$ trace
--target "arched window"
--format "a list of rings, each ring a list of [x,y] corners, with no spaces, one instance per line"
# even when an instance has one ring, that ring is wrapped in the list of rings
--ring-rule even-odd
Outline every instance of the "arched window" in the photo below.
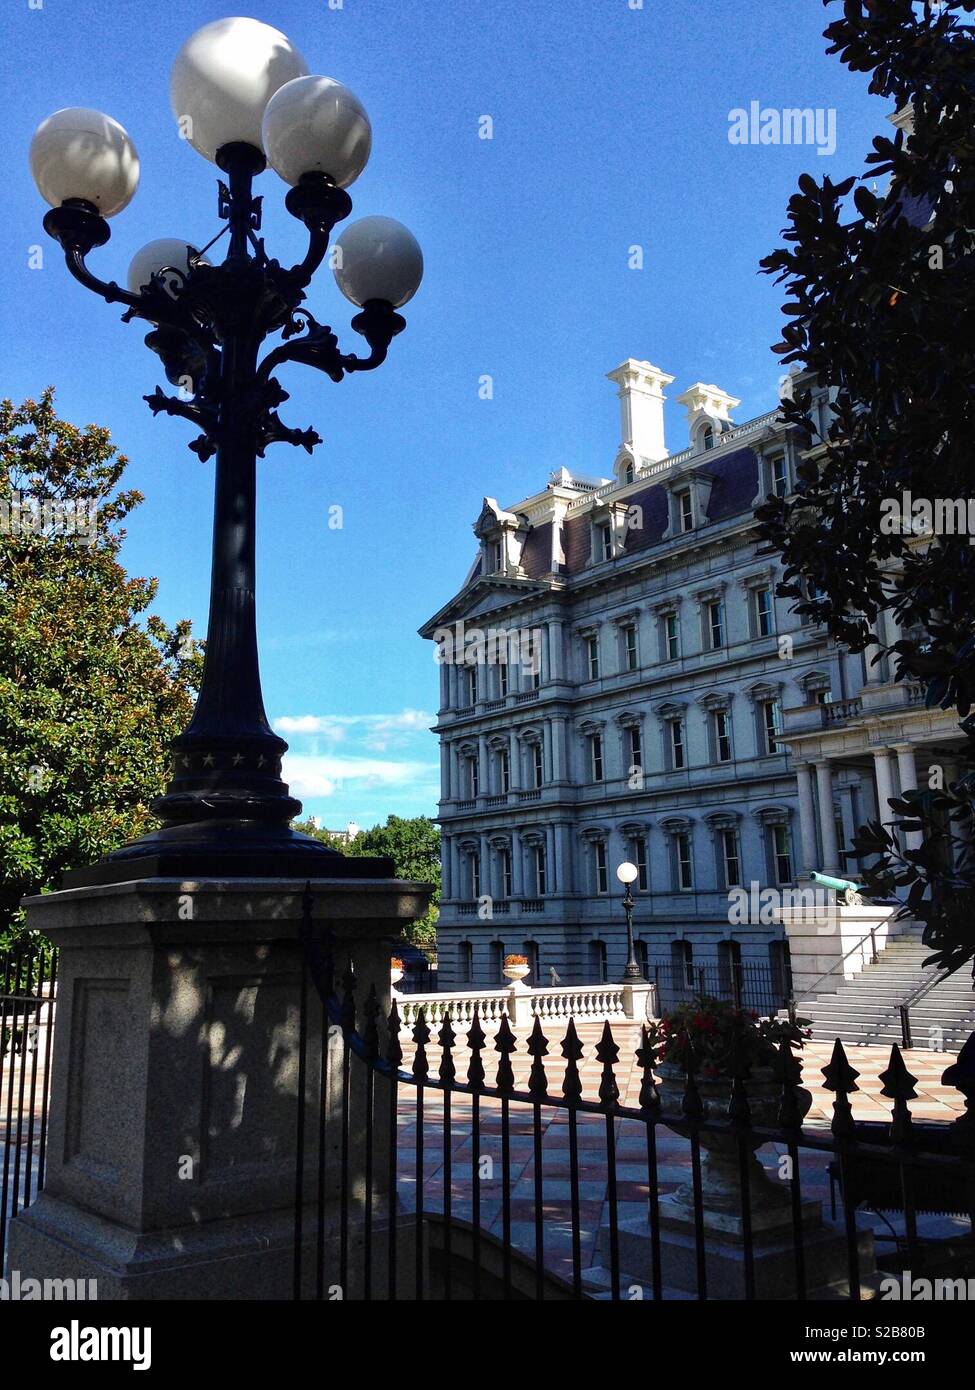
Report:
[[[598,984],[606,983],[608,978],[606,945],[603,941],[596,939],[590,941],[588,949],[589,983]]]
[[[671,944],[672,984],[674,992],[679,995],[691,992],[695,987],[695,983],[693,971],[693,951],[692,944],[685,940],[673,940]]]
[[[532,940],[526,940],[522,947],[522,953],[526,956],[530,972],[530,981],[535,988],[540,987],[542,983],[539,976],[540,963],[538,943]]]
[[[707,424],[701,432],[700,437],[700,443],[705,451],[712,449],[714,445],[714,432],[711,426]]]
[[[624,467],[622,480],[624,484],[632,484],[635,480],[635,468],[633,462],[629,461]]]

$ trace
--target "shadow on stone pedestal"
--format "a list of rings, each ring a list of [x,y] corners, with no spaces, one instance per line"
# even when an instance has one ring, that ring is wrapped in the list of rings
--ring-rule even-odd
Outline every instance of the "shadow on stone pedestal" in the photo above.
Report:
[[[303,884],[277,880],[156,880],[69,890],[27,900],[28,923],[60,947],[60,963],[45,1191],[11,1226],[7,1264],[25,1277],[97,1278],[101,1298],[286,1298],[292,1295],[302,963]],[[391,880],[318,880],[311,883],[312,932],[332,935],[338,979],[350,961],[354,966],[360,1004],[374,983],[384,1017],[389,1008],[391,943],[403,925],[425,912],[429,888]],[[307,1014],[305,1198],[317,1191],[321,1058],[329,1065],[325,1131],[327,1200],[339,1191],[341,1031],[330,1028],[326,1050],[322,1046],[323,1011],[311,987]],[[364,1104],[361,1075],[350,1091],[349,1193],[361,1196]],[[386,1082],[376,1078],[375,1191],[380,1193],[390,1139]]]
[[[755,1297],[760,1300],[795,1300],[797,1296],[797,1261],[790,1206],[754,1213],[752,1246],[754,1265]],[[819,1201],[802,1202],[806,1297],[820,1299],[841,1298],[849,1295],[849,1264],[845,1234],[823,1224]],[[706,1284],[708,1300],[742,1300],[746,1297],[744,1243],[740,1216],[704,1210]],[[694,1218],[681,1201],[666,1196],[660,1200],[660,1242],[662,1283],[671,1296],[697,1297],[698,1288]],[[652,1258],[649,1220],[638,1218],[620,1222],[619,1243],[620,1270],[649,1286],[652,1280]],[[873,1297],[877,1281],[872,1231],[858,1234],[861,1297]],[[603,1259],[609,1254],[608,1230],[604,1228],[599,1239]]]

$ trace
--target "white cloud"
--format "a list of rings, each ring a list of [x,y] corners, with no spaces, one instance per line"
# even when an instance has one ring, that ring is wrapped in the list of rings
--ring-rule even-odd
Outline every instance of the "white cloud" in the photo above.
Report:
[[[384,751],[392,741],[400,741],[411,734],[426,733],[435,721],[435,716],[424,711],[407,708],[396,714],[332,715],[318,716],[307,714],[295,716],[283,716],[274,721],[274,727],[280,734],[288,736],[317,735],[335,742],[345,742],[349,736],[361,736],[364,746],[375,752]]]
[[[394,761],[351,756],[347,757],[289,754],[284,759],[283,775],[294,795],[307,798],[330,797],[342,789],[359,790],[386,787],[402,787],[422,783],[435,783],[439,777],[439,765],[417,761]]]

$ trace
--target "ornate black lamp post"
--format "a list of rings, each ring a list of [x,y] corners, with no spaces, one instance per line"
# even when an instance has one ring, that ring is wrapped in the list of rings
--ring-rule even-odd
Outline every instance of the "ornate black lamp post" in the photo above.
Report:
[[[628,957],[623,977],[623,984],[643,983],[644,975],[636,958],[633,931],[633,915],[634,901],[632,893],[632,884],[637,879],[639,871],[633,863],[625,862],[617,868],[617,877],[624,886],[623,906],[627,925],[627,949]]]
[[[110,239],[107,217],[121,211],[136,190],[139,167],[135,149],[123,128],[101,113],[75,108],[57,112],[39,127],[31,147],[31,164],[39,189],[52,206],[43,225],[62,246],[71,275],[108,302],[126,305],[124,320],[142,319],[153,326],[145,341],[160,358],[176,395],[156,391],[145,398],[152,410],[190,419],[202,431],[189,447],[204,461],[215,456],[215,507],[210,605],[203,679],[191,725],[174,742],[170,785],[152,805],[162,827],[70,879],[72,883],[200,874],[326,876],[390,871],[387,860],[349,860],[288,827],[301,808],[280,776],[287,744],[270,729],[262,698],[255,619],[255,460],[278,440],[311,450],[321,441],[315,431],[286,428],[276,410],[289,396],[272,373],[289,360],[316,367],[333,380],[378,367],[406,321],[395,311],[414,295],[423,273],[421,251],[407,229],[387,218],[366,218],[348,227],[331,254],[338,288],[361,309],[351,324],[370,347],[367,357],[344,354],[329,326],[320,325],[302,305],[307,287],[327,254],[331,231],[353,208],[345,189],[363,169],[372,145],[368,118],[353,93],[329,79],[309,76],[303,59],[280,32],[250,19],[226,19],[207,25],[187,42],[173,66],[173,108],[187,140],[222,169],[218,209],[226,225],[210,245],[227,237],[226,258],[218,265],[184,242],[153,242],[136,255],[126,289],[95,277],[85,257]],[[260,236],[261,199],[253,196],[253,181],[269,163],[291,186],[285,206],[308,230],[308,250],[301,263],[287,269],[269,257]],[[283,341],[260,360],[264,339],[280,332]]]

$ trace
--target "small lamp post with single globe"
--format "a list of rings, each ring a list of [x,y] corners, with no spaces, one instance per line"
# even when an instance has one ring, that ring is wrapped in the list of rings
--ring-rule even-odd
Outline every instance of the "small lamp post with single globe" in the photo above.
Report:
[[[159,357],[175,395],[157,389],[145,398],[153,412],[186,418],[201,431],[190,447],[203,462],[214,457],[215,497],[211,585],[204,674],[191,724],[173,743],[170,785],[152,806],[162,828],[120,848],[103,864],[71,877],[74,883],[173,875],[246,875],[329,877],[344,874],[349,860],[289,827],[301,808],[281,777],[285,743],[268,725],[261,688],[255,614],[256,462],[275,441],[311,449],[322,441],[314,430],[287,427],[276,410],[289,397],[274,373],[288,362],[316,367],[333,381],[381,366],[393,338],[406,327],[398,310],[414,296],[423,275],[422,254],[410,231],[388,217],[367,217],[347,227],[331,254],[337,288],[359,309],[351,324],[370,349],[365,357],[341,352],[336,335],[302,306],[312,278],[326,257],[332,229],[352,211],[348,189],[368,162],[372,137],[368,115],[354,94],[332,78],[310,75],[303,57],[281,32],[253,19],[227,18],[206,24],[183,45],[172,68],[171,100],[181,136],[220,170],[218,213],[225,227],[202,249],[170,236],[147,244],[131,261],[126,287],[96,277],[86,258],[110,239],[109,219],[122,211],[136,192],[140,165],[132,139],[113,118],[86,108],[62,109],[43,122],[34,135],[29,158],[38,189],[51,206],[43,224],[64,250],[68,270],[81,284],[150,326],[145,342]],[[260,233],[262,199],[253,195],[253,181],[269,164],[289,187],[284,206],[308,230],[307,252],[290,269],[269,256]],[[356,859],[349,870],[359,877],[388,872],[389,861]],[[273,333],[282,340],[261,359],[262,343]],[[225,237],[226,255],[220,263],[210,248]]]
[[[634,900],[632,892],[632,885],[639,876],[639,869],[631,863],[625,861],[617,868],[617,877],[624,886],[623,906],[627,925],[627,951],[628,957],[623,977],[623,984],[643,983],[644,979],[643,973],[635,955],[635,948],[633,932],[633,918]]]

